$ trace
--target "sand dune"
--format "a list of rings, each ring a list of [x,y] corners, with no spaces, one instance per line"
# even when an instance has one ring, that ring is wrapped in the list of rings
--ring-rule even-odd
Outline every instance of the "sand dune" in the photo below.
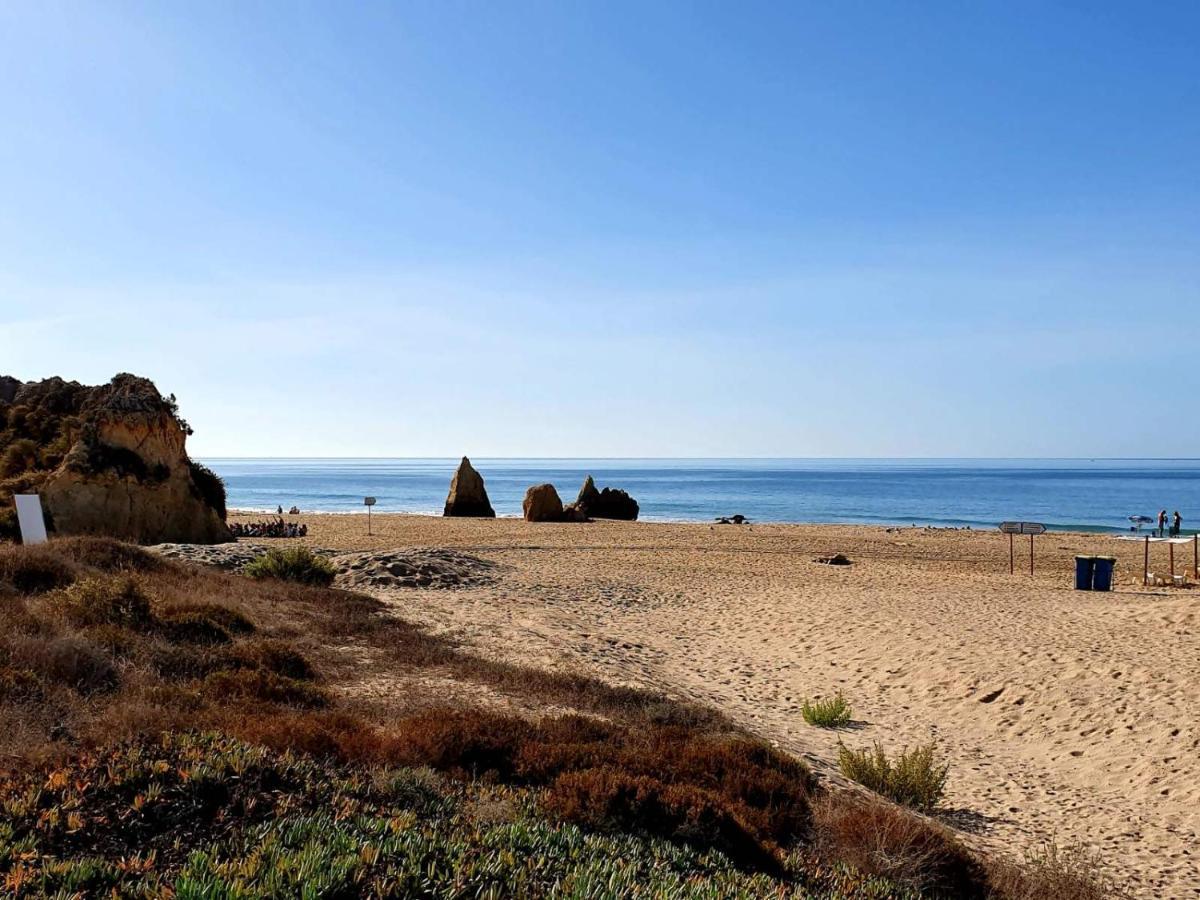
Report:
[[[498,564],[493,582],[444,592],[406,588],[379,591],[412,618],[460,634],[487,653],[551,667],[585,669],[615,681],[654,686],[717,706],[831,774],[838,740],[854,746],[878,741],[890,748],[935,738],[952,764],[945,819],[978,844],[1017,853],[1047,838],[1091,846],[1141,897],[1200,897],[1200,592],[1141,588],[1141,547],[1094,535],[1050,534],[1038,539],[1038,574],[1008,575],[1008,544],[1001,534],[856,527],[663,525],[643,523],[532,525],[517,520],[453,520],[405,516],[375,516],[372,538],[360,516],[306,516],[310,544],[349,551],[414,546],[460,549]],[[838,735],[806,726],[799,713],[804,697],[842,690],[854,706],[856,725]],[[1118,556],[1118,586],[1110,595],[1071,591],[1072,557],[1081,552]],[[834,568],[813,561],[835,550],[848,554],[854,565]],[[1177,548],[1179,571],[1191,566],[1191,548]],[[1154,570],[1166,569],[1166,547],[1157,546]]]

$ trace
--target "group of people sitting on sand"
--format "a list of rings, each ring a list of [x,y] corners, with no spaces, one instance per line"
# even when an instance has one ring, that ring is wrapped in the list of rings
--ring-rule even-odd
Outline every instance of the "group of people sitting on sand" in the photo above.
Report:
[[[229,524],[229,528],[234,537],[277,538],[286,538],[305,537],[308,531],[307,524],[287,522],[281,519],[247,523],[234,522]]]

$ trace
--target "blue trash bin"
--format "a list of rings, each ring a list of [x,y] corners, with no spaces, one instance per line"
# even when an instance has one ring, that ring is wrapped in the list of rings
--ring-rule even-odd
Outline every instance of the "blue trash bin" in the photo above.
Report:
[[[1096,557],[1094,561],[1094,570],[1092,582],[1092,589],[1096,591],[1111,592],[1116,561],[1114,557]]]
[[[1075,574],[1075,590],[1089,591],[1093,589],[1093,583],[1096,558],[1089,556],[1075,556],[1076,569]]]

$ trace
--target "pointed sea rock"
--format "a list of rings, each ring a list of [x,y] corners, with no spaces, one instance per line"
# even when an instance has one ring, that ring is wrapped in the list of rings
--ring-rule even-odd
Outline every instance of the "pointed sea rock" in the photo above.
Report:
[[[495,514],[488,497],[482,477],[472,466],[468,458],[464,456],[452,479],[443,514],[447,517],[479,517],[494,518]]]

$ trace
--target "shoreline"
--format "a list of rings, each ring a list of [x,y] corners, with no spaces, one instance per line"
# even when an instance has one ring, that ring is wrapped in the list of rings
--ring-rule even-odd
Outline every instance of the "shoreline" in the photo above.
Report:
[[[998,525],[948,524],[944,521],[871,521],[861,520],[827,521],[756,520],[752,518],[746,525],[729,527],[766,526],[809,528],[825,527],[834,528],[850,527],[948,531],[987,533],[998,531]],[[1133,535],[1134,531],[1113,526],[1078,524],[1042,524],[1046,525],[1047,533],[1063,534],[1110,535]],[[633,524],[662,525],[717,525],[716,519],[698,519],[640,516]],[[289,519],[307,516],[367,517],[362,508],[302,510],[294,516],[285,510],[283,517]],[[446,517],[437,511],[380,510],[376,506],[371,514],[374,519],[386,516],[427,519],[456,518]],[[276,508],[243,507],[228,507],[228,515],[238,517],[268,516],[277,518]],[[494,518],[479,521],[524,521],[522,514],[497,514]],[[1183,537],[1192,537],[1200,533],[1196,530],[1184,529]],[[1137,536],[1156,536],[1147,529],[1143,529]],[[617,520],[590,520],[595,521],[621,521]]]

